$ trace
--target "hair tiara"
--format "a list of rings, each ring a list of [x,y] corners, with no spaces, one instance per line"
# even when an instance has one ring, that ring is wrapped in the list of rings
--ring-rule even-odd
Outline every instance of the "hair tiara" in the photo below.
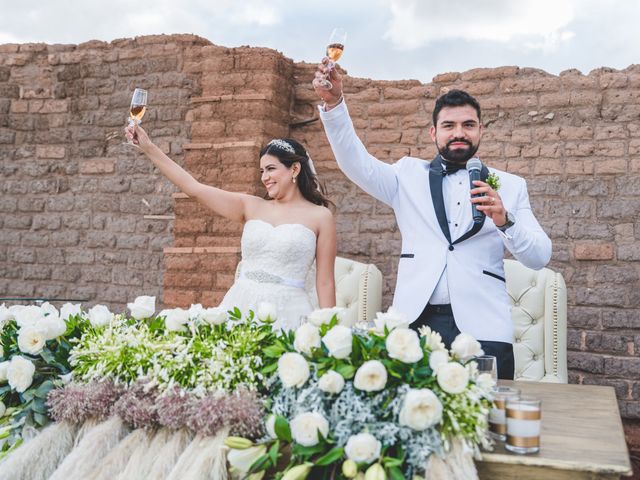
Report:
[[[287,152],[295,155],[295,150],[293,146],[286,141],[282,139],[272,139],[268,144],[268,145],[277,147],[278,148]]]

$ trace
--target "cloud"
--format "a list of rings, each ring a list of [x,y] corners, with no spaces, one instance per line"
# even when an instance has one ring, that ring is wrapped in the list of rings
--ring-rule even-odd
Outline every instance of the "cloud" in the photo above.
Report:
[[[410,50],[449,40],[490,41],[503,43],[515,42],[525,42],[528,48],[550,49],[573,36],[566,28],[575,17],[573,2],[578,0],[489,0],[482,2],[475,0],[459,0],[455,2],[443,2],[439,0],[386,0],[392,16],[385,38],[391,41],[398,50]]]

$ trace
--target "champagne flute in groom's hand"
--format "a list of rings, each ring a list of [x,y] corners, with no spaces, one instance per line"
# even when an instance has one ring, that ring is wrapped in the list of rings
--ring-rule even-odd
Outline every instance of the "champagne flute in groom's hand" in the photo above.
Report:
[[[338,27],[339,28],[334,28],[330,36],[326,51],[326,57],[330,60],[325,64],[329,72],[335,67],[335,63],[340,59],[343,53],[347,36],[346,30]],[[328,77],[328,73],[323,76],[316,76],[313,82],[316,87],[327,90],[331,90],[333,86]]]

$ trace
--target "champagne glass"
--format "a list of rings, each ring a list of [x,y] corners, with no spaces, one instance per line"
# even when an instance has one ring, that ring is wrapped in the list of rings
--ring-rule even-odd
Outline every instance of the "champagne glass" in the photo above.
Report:
[[[140,124],[143,117],[146,111],[147,103],[147,99],[148,95],[147,90],[136,88],[133,93],[130,107],[128,125],[132,126]],[[133,145],[133,141],[128,141],[128,144]]]
[[[330,36],[326,51],[326,55],[329,59],[329,61],[326,65],[330,72],[335,67],[335,64],[341,57],[344,51],[344,47],[346,42],[347,34],[346,30],[338,27],[339,28],[334,28]],[[328,78],[328,72],[324,77],[316,79],[318,87],[328,90],[330,90],[333,86]]]

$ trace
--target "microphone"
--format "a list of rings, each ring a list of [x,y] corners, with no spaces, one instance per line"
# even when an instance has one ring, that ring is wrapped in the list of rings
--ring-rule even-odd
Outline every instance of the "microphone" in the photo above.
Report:
[[[469,174],[470,185],[470,189],[478,188],[472,183],[477,180],[481,180],[481,171],[482,165],[481,161],[477,158],[473,158],[467,161],[466,168]],[[472,202],[472,215],[474,223],[478,223],[482,222],[485,215],[483,212],[477,210],[476,204]],[[473,194],[472,198],[483,196],[483,194]]]

